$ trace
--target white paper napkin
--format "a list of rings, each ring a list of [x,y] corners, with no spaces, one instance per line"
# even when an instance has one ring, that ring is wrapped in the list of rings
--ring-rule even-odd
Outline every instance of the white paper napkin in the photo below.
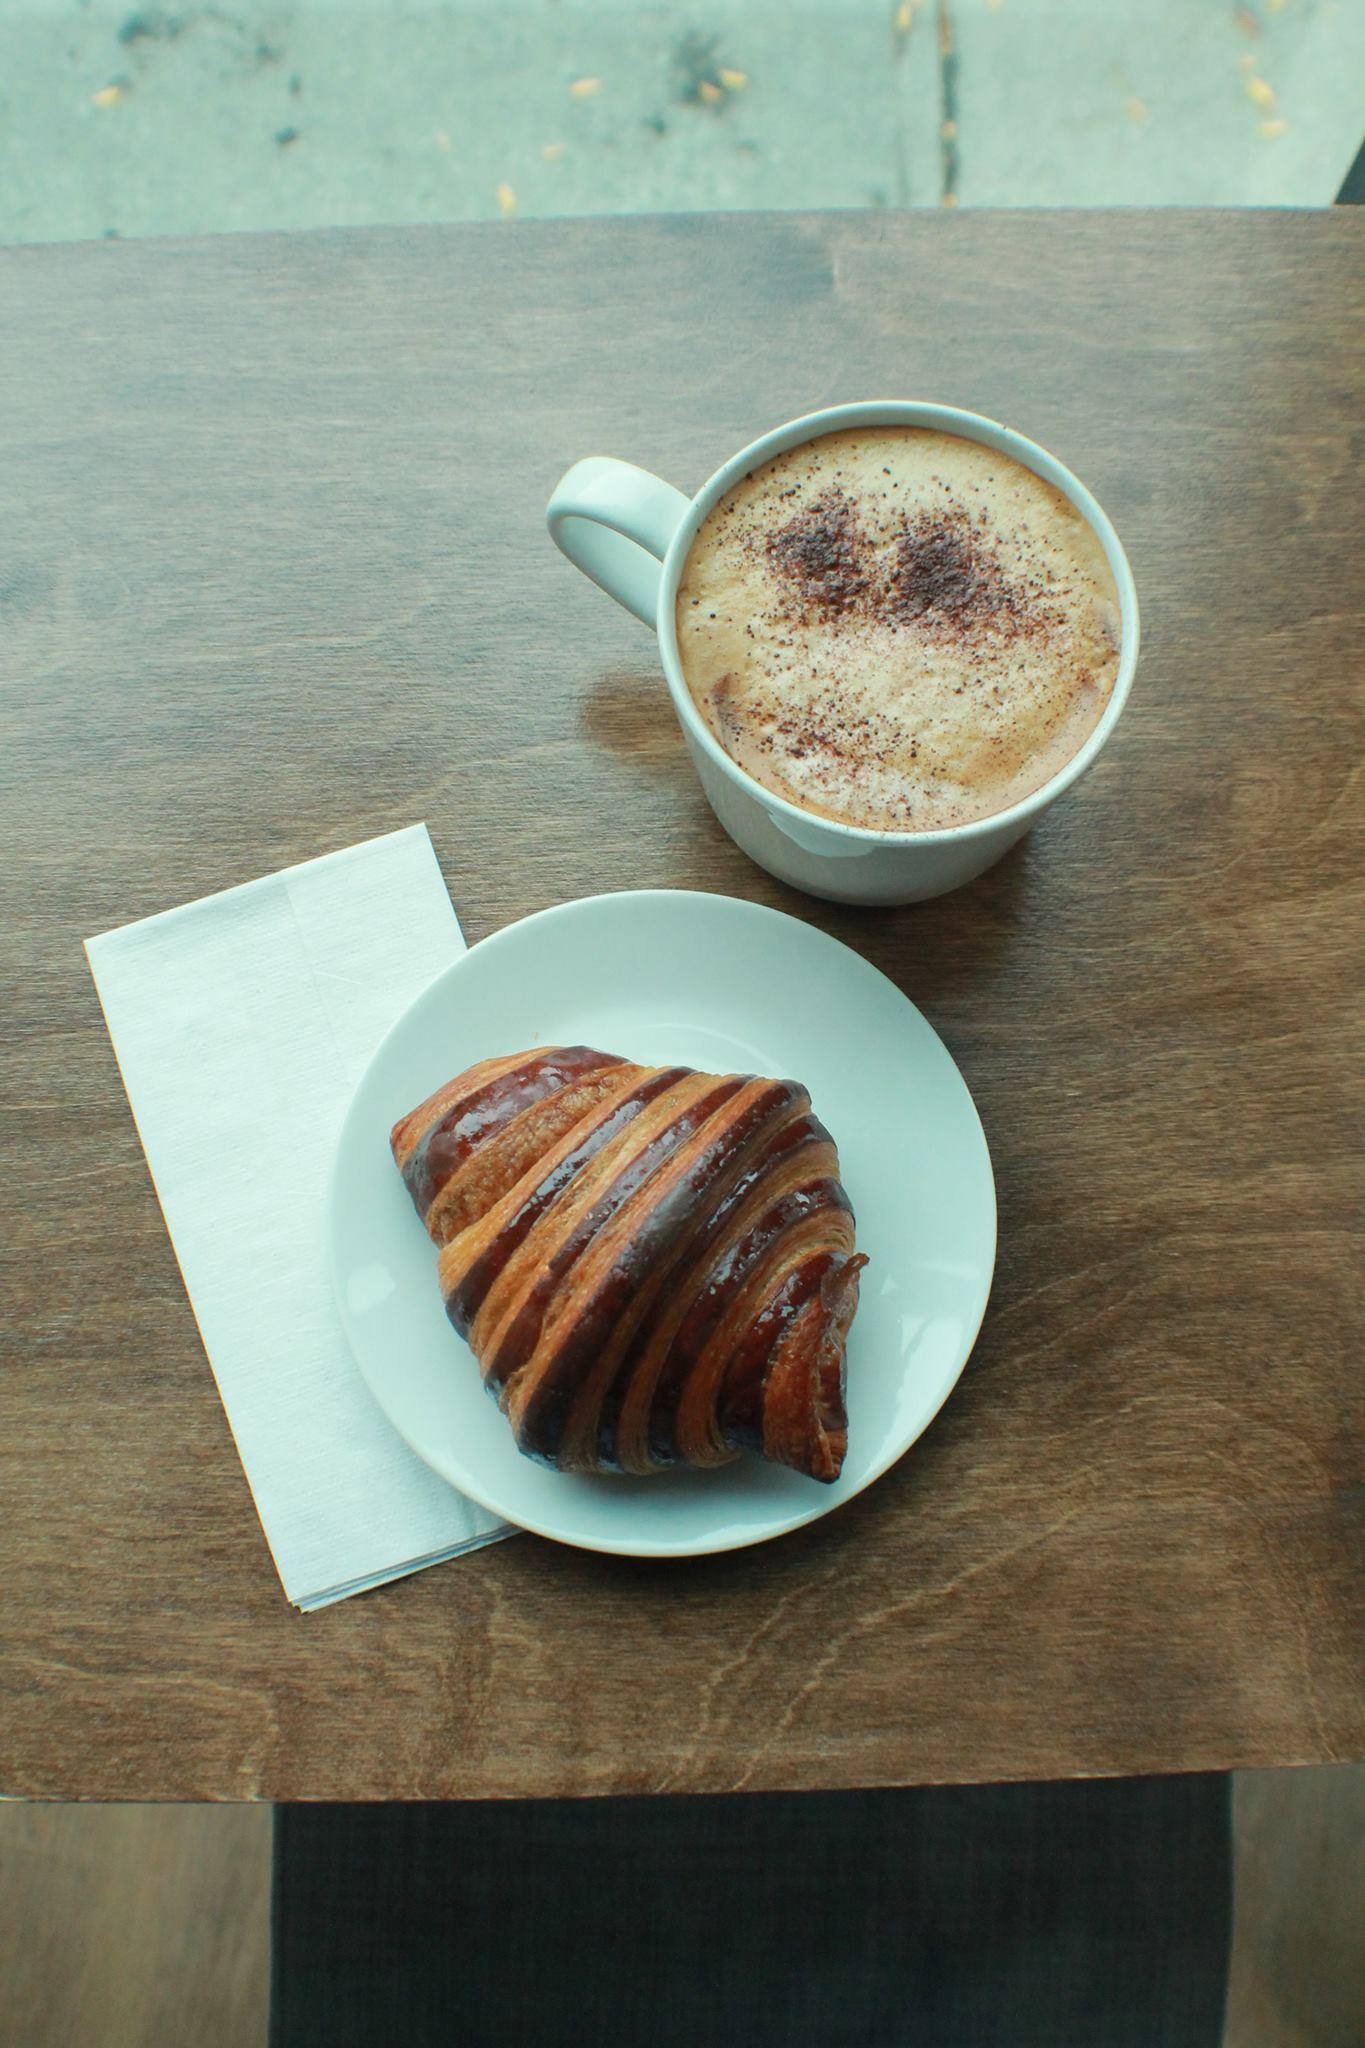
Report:
[[[395,1432],[366,1389],[340,1326],[326,1267],[322,1215],[337,1133],[354,1088],[380,1040],[417,993],[466,948],[424,824],[303,864],[88,940],[87,952],[148,1164],[267,1540],[288,1597],[307,1611],[513,1533],[432,1473]]]

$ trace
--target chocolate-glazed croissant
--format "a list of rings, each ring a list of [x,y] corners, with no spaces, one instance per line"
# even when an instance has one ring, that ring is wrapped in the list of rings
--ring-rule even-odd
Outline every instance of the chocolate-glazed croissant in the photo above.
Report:
[[[854,1251],[853,1211],[838,1179],[837,1150],[798,1083],[639,1065],[580,1046],[529,1051],[479,1062],[398,1122],[390,1136],[395,1160],[439,1252],[439,1279],[450,1320],[468,1341],[524,1452],[561,1469],[642,1474],[674,1465],[716,1466],[749,1449],[824,1482],[838,1477],[846,1449],[845,1343],[865,1259]]]

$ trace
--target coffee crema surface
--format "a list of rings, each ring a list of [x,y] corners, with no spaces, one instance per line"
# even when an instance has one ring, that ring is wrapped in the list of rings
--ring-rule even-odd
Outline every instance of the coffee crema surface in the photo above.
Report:
[[[1097,535],[1065,496],[1021,463],[968,439],[927,429],[892,426],[833,431],[780,455],[743,478],[708,514],[689,552],[675,606],[678,647],[687,688],[722,748],[760,784],[808,811],[870,830],[940,830],[999,813],[1046,784],[1082,746],[1104,713],[1119,667],[1120,613],[1116,586]]]

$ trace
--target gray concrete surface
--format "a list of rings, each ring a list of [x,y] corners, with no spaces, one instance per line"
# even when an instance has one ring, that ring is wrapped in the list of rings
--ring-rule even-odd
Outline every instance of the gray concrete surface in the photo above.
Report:
[[[1365,0],[871,0],[699,0],[682,8],[579,0],[480,0],[414,7],[395,0],[270,6],[247,0],[137,7],[127,0],[0,0],[0,242],[392,221],[723,207],[1101,203],[1328,203],[1361,139]]]
[[[175,2048],[266,2048],[269,1949],[270,1813],[264,1806],[42,1805],[0,1801],[0,2041],[28,2048]],[[1224,2048],[1356,2048],[1365,2037],[1365,1932],[1358,1906],[1365,1886],[1365,1765],[1240,1773],[1234,1788],[1235,1915]]]

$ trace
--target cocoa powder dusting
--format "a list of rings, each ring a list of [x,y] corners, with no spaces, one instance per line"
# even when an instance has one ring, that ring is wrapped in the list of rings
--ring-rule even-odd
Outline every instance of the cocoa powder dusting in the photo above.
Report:
[[[679,650],[689,688],[725,752],[764,786],[814,814],[879,829],[938,829],[1001,811],[1039,785],[1085,739],[1106,703],[1119,657],[1119,601],[1093,539],[1054,489],[1002,455],[925,430],[868,429],[830,435],[748,475],[712,514],[697,543],[677,606]]]
[[[897,536],[891,561],[871,543],[860,525],[856,503],[835,487],[803,505],[794,517],[766,540],[766,557],[790,588],[800,622],[807,625],[860,613],[881,618],[887,625],[917,624],[923,631],[969,633],[986,625],[1010,638],[1044,630],[1057,619],[1041,579],[1032,583],[1007,576],[991,543],[987,523],[958,507],[918,513]]]
[[[838,689],[819,692],[798,710],[774,710],[760,744],[765,752],[800,761],[811,759],[857,766],[888,763],[902,737],[898,724],[848,701]]]
[[[766,551],[772,566],[792,582],[806,609],[806,619],[835,616],[852,610],[866,591],[868,580],[862,562],[865,546],[852,504],[838,491],[830,489],[769,538]]]
[[[897,621],[919,620],[927,624],[965,631],[988,622],[1013,631],[1028,630],[1028,593],[1006,580],[997,557],[965,512],[921,513],[897,538],[895,567],[887,597],[889,617]]]

